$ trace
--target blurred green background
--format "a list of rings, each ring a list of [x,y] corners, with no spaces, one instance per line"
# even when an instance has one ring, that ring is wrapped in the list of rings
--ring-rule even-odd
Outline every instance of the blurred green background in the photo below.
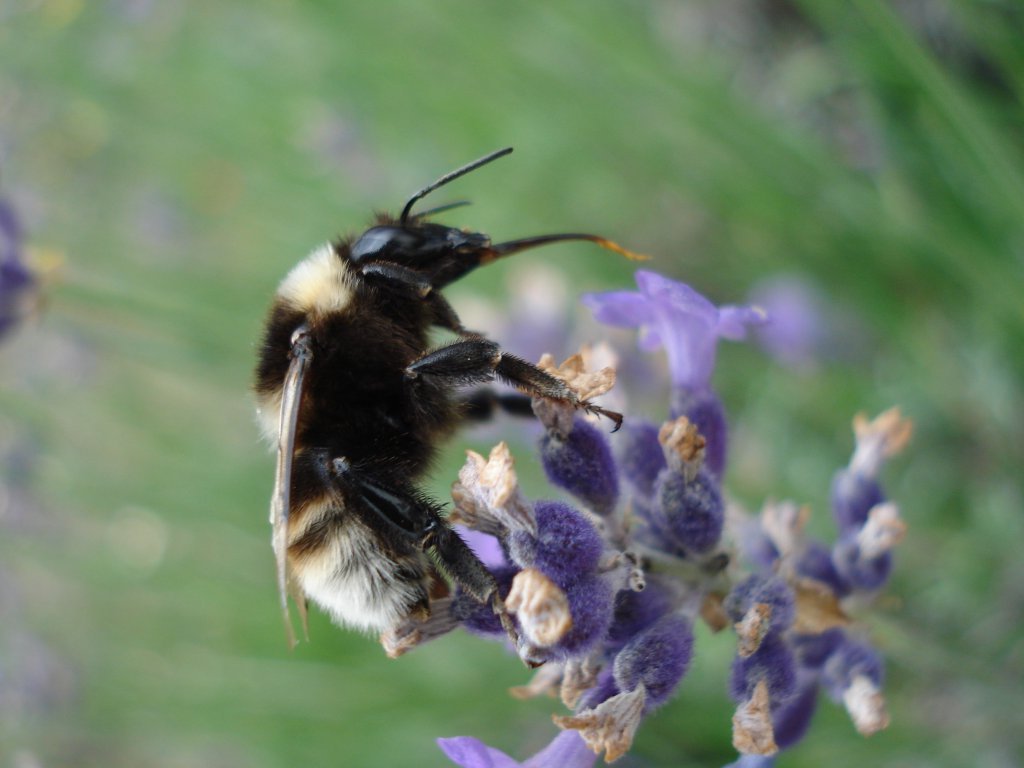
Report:
[[[656,257],[651,265],[724,302],[743,301],[756,282],[797,273],[856,328],[854,344],[837,343],[818,365],[780,366],[751,344],[723,348],[716,380],[734,420],[731,494],[753,510],[768,496],[810,502],[816,531],[831,537],[827,483],[851,449],[850,417],[899,404],[916,423],[915,441],[884,477],[910,525],[891,585],[863,623],[887,658],[891,729],[864,741],[840,708],[825,702],[806,741],[779,761],[784,766],[1024,765],[1022,498],[1024,339],[1024,5],[1007,1],[695,2],[317,3],[294,0],[0,0],[0,193],[16,205],[35,251],[61,258],[41,311],[0,348],[0,764],[12,766],[441,766],[433,738],[470,733],[523,759],[553,736],[554,701],[517,702],[503,694],[528,674],[498,646],[459,634],[393,662],[374,643],[312,616],[310,642],[287,651],[277,607],[266,513],[274,466],[257,433],[247,387],[264,310],[279,278],[315,244],[365,225],[372,210],[398,208],[410,192],[447,170],[507,143],[517,152],[434,198],[474,200],[444,219],[504,238],[561,230],[594,230]],[[719,766],[733,759],[725,681],[734,641],[703,632],[695,664],[675,701],[645,722],[627,766]],[[483,299],[505,303],[513,269],[557,265],[576,290],[631,287],[633,266],[606,251],[568,244],[481,270],[451,292],[456,308]],[[467,445],[486,449],[484,437],[456,439],[431,488],[443,497]],[[519,463],[534,492],[542,492],[525,446]]]

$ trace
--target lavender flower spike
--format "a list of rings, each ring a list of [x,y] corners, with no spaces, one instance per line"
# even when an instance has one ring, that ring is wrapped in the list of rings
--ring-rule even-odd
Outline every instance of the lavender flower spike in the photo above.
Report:
[[[582,300],[600,322],[619,327],[636,327],[640,329],[639,347],[649,352],[663,346],[668,358],[670,373],[674,387],[697,391],[707,389],[714,366],[718,338],[737,340],[745,339],[747,327],[762,325],[768,320],[766,314],[756,307],[736,306],[717,307],[686,284],[674,281],[650,271],[640,270],[635,274],[639,292],[625,291],[583,295]]]

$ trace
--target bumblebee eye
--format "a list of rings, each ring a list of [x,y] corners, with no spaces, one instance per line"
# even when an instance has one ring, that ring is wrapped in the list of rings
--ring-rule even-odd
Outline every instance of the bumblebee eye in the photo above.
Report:
[[[350,248],[350,256],[353,262],[357,263],[376,257],[384,256],[403,251],[408,251],[417,244],[417,238],[404,229],[390,226],[380,226],[370,228],[360,236]]]

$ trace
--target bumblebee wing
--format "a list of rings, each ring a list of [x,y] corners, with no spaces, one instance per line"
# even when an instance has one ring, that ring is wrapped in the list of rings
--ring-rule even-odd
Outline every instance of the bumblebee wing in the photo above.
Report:
[[[293,334],[291,342],[291,361],[284,380],[280,408],[277,459],[274,489],[270,506],[270,521],[272,528],[272,545],[276,562],[277,581],[280,600],[290,646],[294,647],[296,640],[289,613],[288,596],[290,592],[298,605],[304,629],[308,635],[305,598],[289,575],[287,563],[287,533],[290,508],[290,495],[292,466],[298,417],[303,391],[303,380],[313,356],[306,329],[303,325]]]

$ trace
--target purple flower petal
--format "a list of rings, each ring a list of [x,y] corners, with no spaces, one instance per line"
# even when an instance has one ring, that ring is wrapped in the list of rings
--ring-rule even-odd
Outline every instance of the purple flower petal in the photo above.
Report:
[[[653,321],[654,317],[650,304],[644,296],[636,292],[630,291],[618,291],[598,294],[584,294],[581,298],[582,303],[592,311],[596,319],[603,323],[617,327],[638,327]]]
[[[523,768],[591,768],[597,761],[597,754],[588,748],[578,731],[572,730],[566,730],[559,733],[546,748],[529,759],[524,763]]]
[[[563,730],[545,748],[521,764],[499,750],[488,746],[479,740],[472,737],[439,738],[436,742],[449,759],[462,768],[592,768],[598,756],[588,748],[579,733],[574,730]]]
[[[437,744],[449,759],[462,768],[520,768],[520,764],[501,751],[491,747],[472,737],[437,738]]]
[[[720,309],[686,284],[671,280],[653,272],[641,270],[635,274],[639,292],[614,292],[602,294],[590,294],[583,297],[583,303],[591,309],[599,321],[622,327],[637,327],[640,331],[640,347],[649,351],[661,346],[665,349],[673,382],[676,387],[699,389],[707,387],[714,366],[716,345],[719,338],[739,339],[745,337],[747,326],[764,324],[764,313],[754,308],[729,306]]]
[[[490,568],[497,568],[508,565],[504,552],[498,539],[494,536],[461,526],[455,526],[458,534],[480,560]]]
[[[719,308],[718,329],[719,336],[732,340],[745,340],[748,328],[762,326],[769,323],[769,315],[762,308],[755,306],[746,306],[724,305]]]

